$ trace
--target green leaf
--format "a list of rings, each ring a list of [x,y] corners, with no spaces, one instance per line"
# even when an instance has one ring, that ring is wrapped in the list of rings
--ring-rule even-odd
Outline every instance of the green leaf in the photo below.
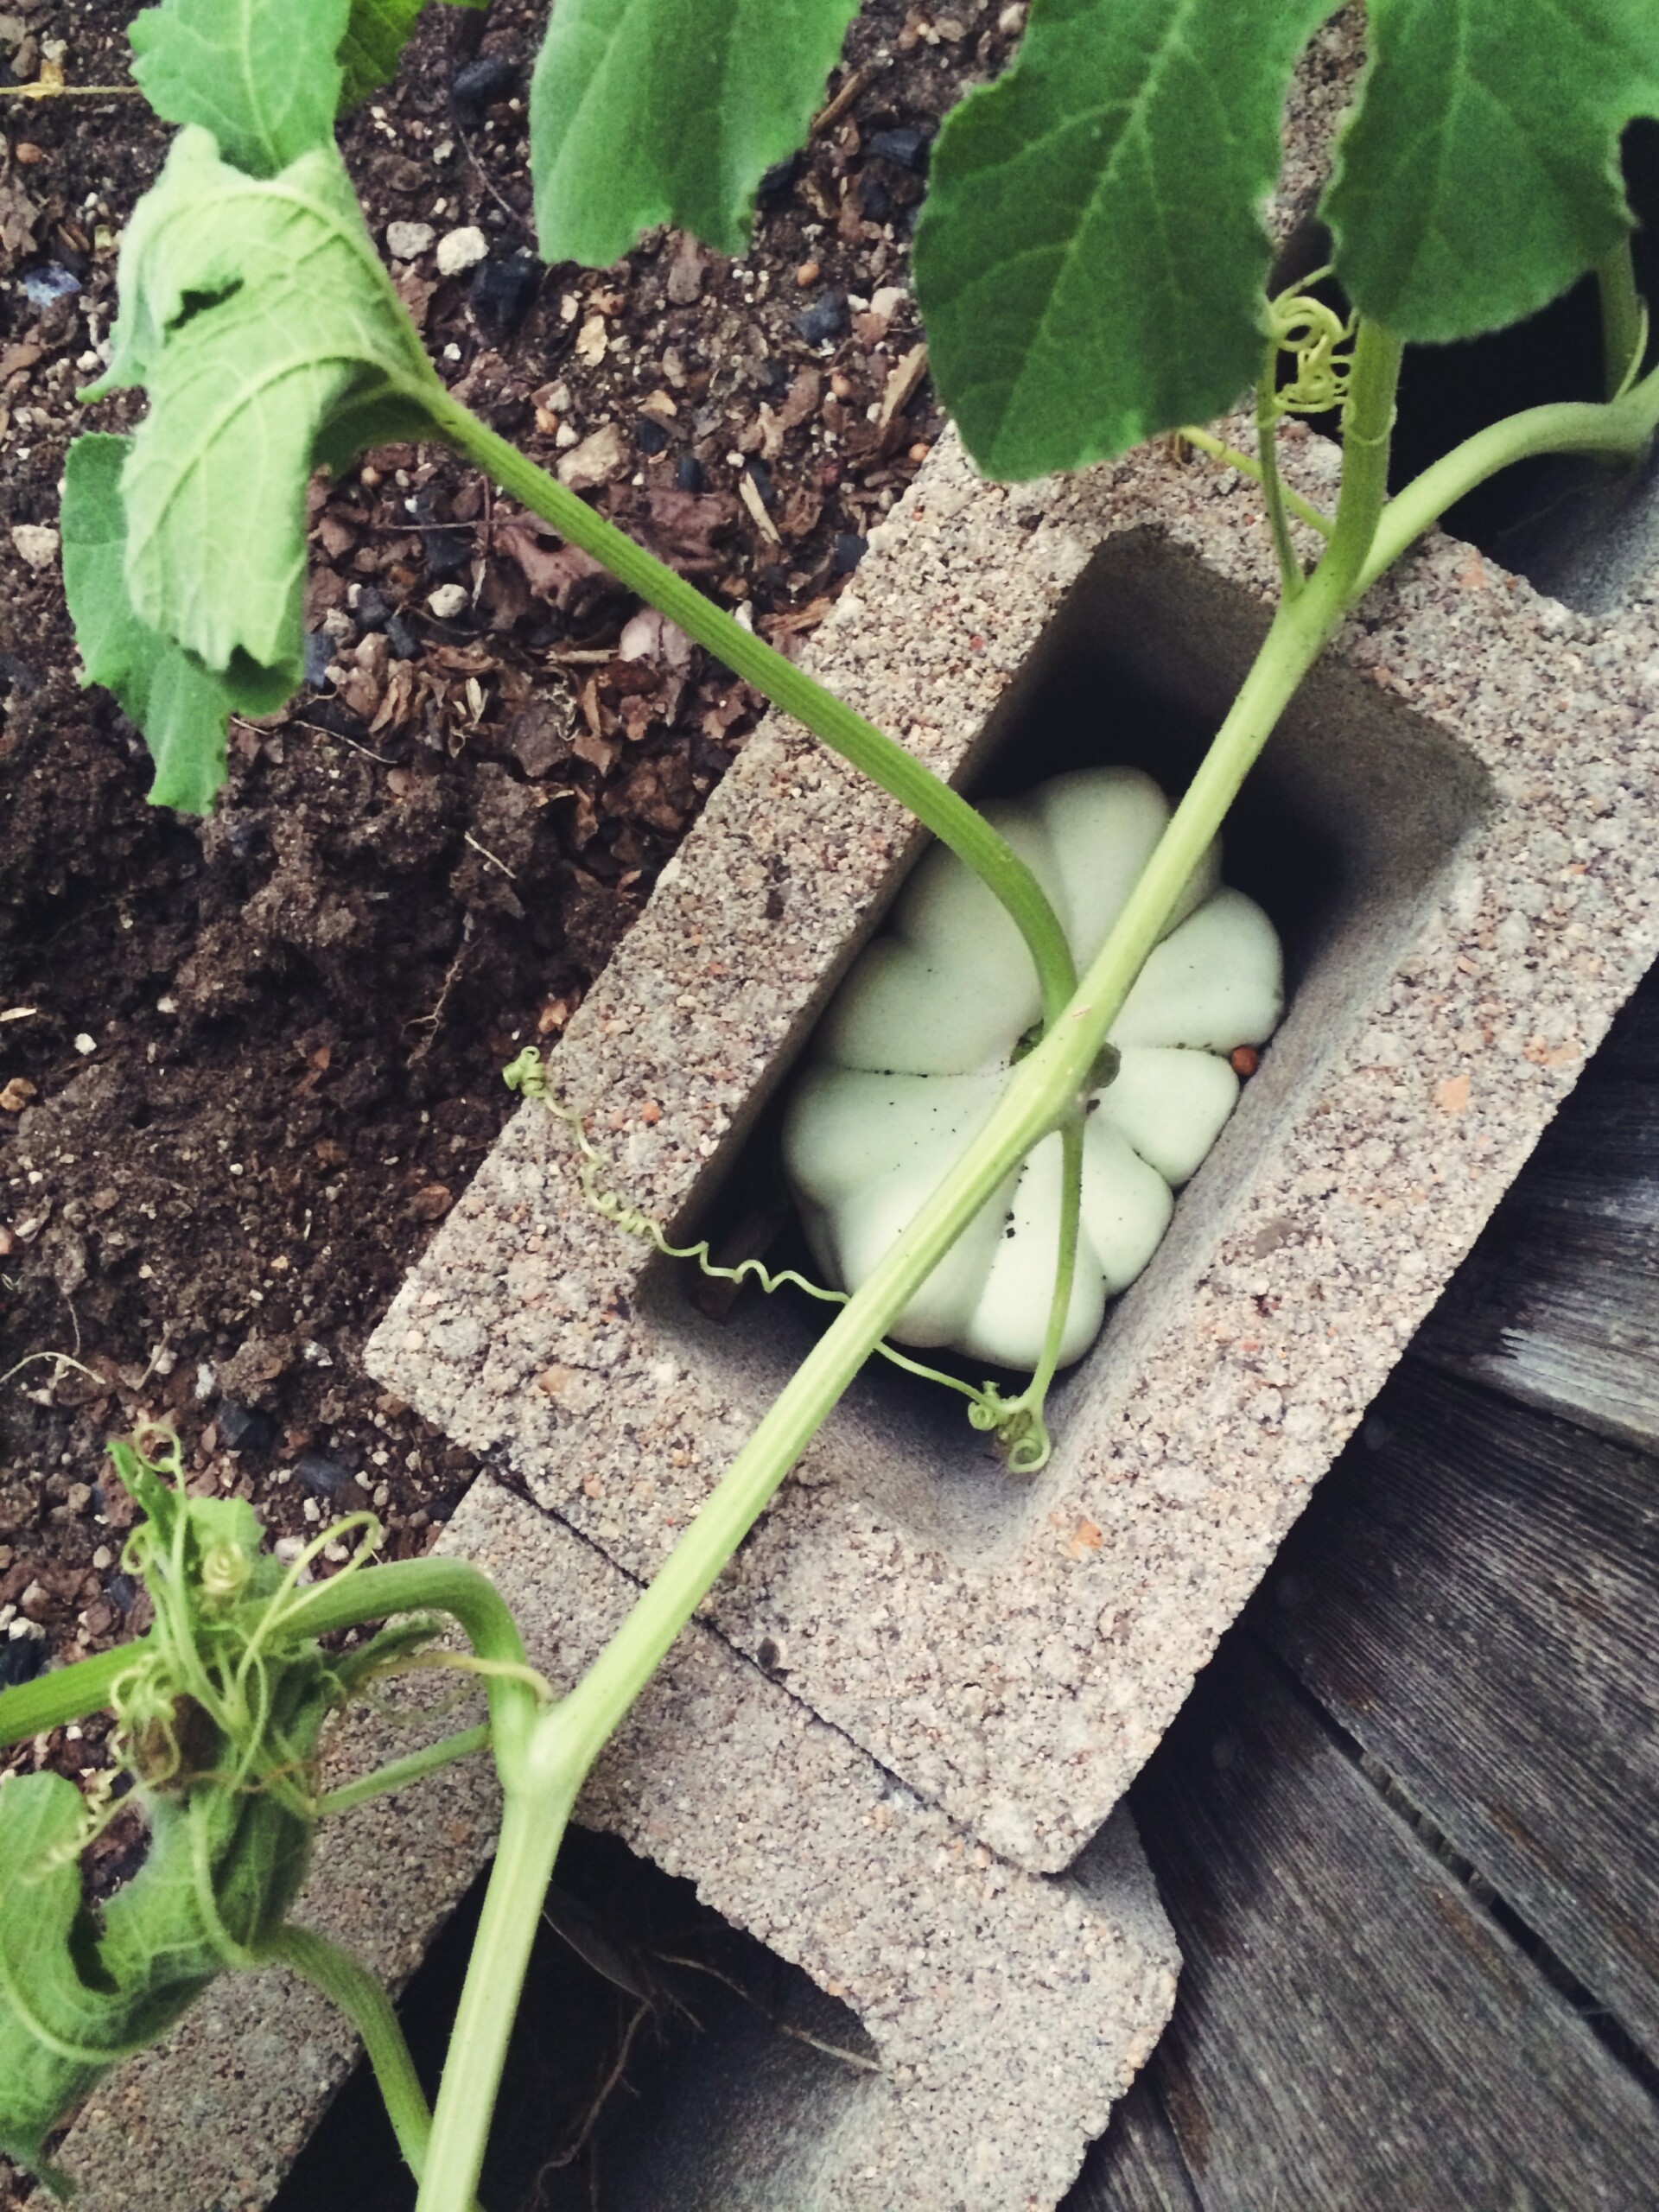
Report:
[[[127,523],[125,585],[133,615],[224,679],[232,704],[250,714],[270,711],[298,684],[302,673],[307,477],[319,462],[338,467],[370,443],[428,435],[442,390],[370,239],[334,146],[308,152],[270,181],[256,180],[220,161],[207,132],[187,128],[128,226],[120,258],[120,310],[112,366],[104,385],[145,385],[152,408],[137,433],[120,482]]]
[[[134,75],[158,116],[179,124],[198,124],[212,132],[226,161],[255,176],[272,177],[302,154],[331,143],[336,115],[391,79],[425,0],[162,0],[137,16],[129,33],[135,56]],[[453,5],[481,9],[489,0],[449,0]]]
[[[1259,208],[1279,174],[1281,114],[1294,60],[1335,0],[1035,0],[1017,61],[999,82],[965,99],[948,118],[934,151],[931,188],[916,237],[916,278],[938,385],[977,463],[992,476],[1016,480],[1107,457],[1170,428],[1222,413],[1257,376],[1263,351],[1260,301],[1272,253]]]
[[[621,257],[642,230],[661,223],[683,226],[721,251],[742,253],[749,239],[754,191],[765,170],[800,146],[858,0],[558,0],[536,67],[531,94],[531,157],[540,245],[545,259],[604,266]]]
[[[351,0],[350,22],[338,54],[346,75],[340,105],[348,109],[394,77],[400,56],[423,10],[425,0]],[[476,10],[486,8],[490,0],[449,0],[450,4]]]
[[[1359,106],[1340,143],[1337,174],[1321,210],[1338,239],[1338,270],[1354,304],[1402,339],[1446,342],[1504,326],[1541,308],[1613,249],[1631,226],[1618,162],[1619,131],[1636,116],[1659,116],[1659,7],[1649,0],[1371,0],[1368,13],[1372,55]]]
[[[304,153],[330,142],[341,97],[342,72],[336,55],[346,30],[352,0],[168,0],[138,16],[129,31],[135,58],[133,74],[158,116],[179,124],[197,124],[212,132],[225,161],[252,175],[270,178]]]
[[[96,1975],[96,1927],[81,1905],[77,1854],[85,1812],[79,1794],[65,1777],[45,1774],[15,1777],[0,1787],[0,2151],[38,2171],[43,2139],[61,2116],[130,2045],[107,1990],[91,1986],[87,1974]]]
[[[124,577],[127,531],[119,479],[131,445],[130,438],[95,435],[77,440],[67,455],[60,521],[65,587],[88,681],[106,686],[143,734],[156,765],[150,802],[206,814],[226,775],[226,728],[232,703],[223,683],[134,614]]]
[[[0,2151],[41,2171],[43,2139],[116,2062],[160,2038],[228,1963],[221,1936],[204,1916],[197,1877],[198,1857],[210,1868],[219,1924],[232,1942],[257,1952],[275,1931],[296,1897],[308,1864],[310,1827],[270,1797],[206,1784],[188,1799],[144,1793],[152,1835],[143,1866],[105,1909],[103,1929],[82,1904],[78,1857],[86,1815],[79,1793],[62,1777],[35,1774],[0,1787]],[[277,1687],[278,1719],[306,1751],[313,1746],[331,1700],[323,1669],[313,1665],[308,1681],[287,1675]]]

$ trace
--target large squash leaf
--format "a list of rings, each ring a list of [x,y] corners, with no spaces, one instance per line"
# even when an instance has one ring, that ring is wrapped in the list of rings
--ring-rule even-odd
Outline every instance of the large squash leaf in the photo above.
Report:
[[[1341,143],[1338,169],[1322,210],[1338,238],[1338,270],[1355,304],[1399,337],[1448,341],[1504,326],[1539,308],[1610,251],[1630,226],[1617,159],[1620,130],[1635,116],[1659,116],[1659,6],[1652,0],[1370,0],[1368,20],[1372,54],[1360,106]]]
[[[270,181],[253,178],[222,162],[207,132],[189,128],[181,134],[156,185],[137,207],[123,243],[114,360],[105,386],[144,385],[152,409],[137,433],[120,480],[128,529],[124,579],[133,615],[224,680],[233,703],[248,712],[269,711],[302,677],[306,480],[318,461],[339,465],[372,442],[424,435],[441,389],[368,236],[338,155],[331,146],[306,154]]]
[[[765,170],[800,146],[858,0],[558,0],[534,72],[531,103],[531,163],[540,245],[546,259],[606,266],[626,252],[643,229],[667,222],[683,226],[721,251],[741,253],[747,243],[755,189]]]
[[[977,463],[992,476],[1016,480],[1107,457],[1182,422],[1207,420],[1230,405],[1258,372],[1262,350],[1260,300],[1272,254],[1260,207],[1279,173],[1281,114],[1294,60],[1335,0],[1035,0],[1015,66],[995,85],[968,96],[948,118],[934,153],[931,191],[916,235],[916,278],[938,387]]]

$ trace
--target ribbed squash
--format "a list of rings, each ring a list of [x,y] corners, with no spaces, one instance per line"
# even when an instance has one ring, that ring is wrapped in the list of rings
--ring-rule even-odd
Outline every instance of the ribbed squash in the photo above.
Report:
[[[911,1220],[984,1122],[1041,1007],[1031,956],[1001,906],[955,855],[936,845],[915,869],[885,931],[861,956],[822,1022],[785,1115],[784,1162],[818,1265],[837,1287],[855,1290]],[[1075,1361],[1097,1335],[1108,1301],[1145,1268],[1171,1219],[1174,1190],[1196,1172],[1232,1110],[1240,1084],[1228,1056],[1272,1034],[1283,1010],[1282,961],[1274,926],[1253,900],[1219,884],[1219,845],[1211,848],[1109,1033],[1122,1058],[1117,1078],[1088,1102],[1078,1261],[1061,1358]],[[889,1332],[904,1344],[954,1349],[1015,1370],[1036,1366],[1052,1299],[1060,1229],[1061,1139],[1046,1138],[976,1218]],[[1082,973],[1100,947],[1164,828],[1171,810],[1155,782],[1138,770],[1102,767],[1068,773],[983,811],[1034,873],[1052,902]]]

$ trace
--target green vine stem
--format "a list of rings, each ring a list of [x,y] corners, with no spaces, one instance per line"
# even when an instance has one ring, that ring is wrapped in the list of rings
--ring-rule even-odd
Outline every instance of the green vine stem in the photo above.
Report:
[[[1055,1019],[1076,986],[1075,963],[1052,906],[1029,869],[972,806],[916,758],[727,613],[447,395],[422,395],[440,435],[566,539],[600,562],[619,580],[904,805],[982,880],[1013,918],[1032,954],[1040,982],[1046,1021]]]
[[[361,2037],[402,2155],[418,2182],[424,2171],[432,2117],[393,2004],[383,1984],[340,1947],[315,1931],[286,1923],[270,1941],[264,1955],[267,1961],[283,1963],[319,1988],[350,2020]],[[482,2212],[475,2198],[468,2212]]]
[[[486,1722],[455,1733],[323,1794],[316,1802],[315,1811],[319,1817],[329,1817],[346,1811],[381,1796],[409,1787],[446,1765],[491,1748],[492,1726]]]
[[[1257,387],[1255,420],[1259,459],[1255,474],[1263,493],[1284,597],[1289,601],[1299,594],[1304,582],[1302,567],[1291,537],[1286,494],[1278,464],[1277,429],[1280,414],[1275,387],[1280,348],[1276,342],[1271,346]]]
[[[1008,1468],[1015,1474],[1035,1474],[1046,1464],[1052,1448],[1045,1418],[1047,1394],[1056,1374],[1071,1302],[1079,1243],[1084,1159],[1084,1112],[1079,1105],[1068,1114],[1061,1128],[1062,1146],[1060,1227],[1055,1278],[1046,1333],[1036,1369],[1027,1387],[1012,1400],[1003,1400],[992,1384],[986,1384],[969,1409],[968,1421],[976,1429],[995,1432],[1007,1447]]]
[[[0,1693],[0,1751],[67,1724],[83,1720],[108,1708],[114,1683],[151,1647],[149,1635],[47,1673]]]
[[[1627,233],[1617,248],[1596,266],[1601,321],[1605,390],[1608,401],[1616,401],[1639,374],[1646,351],[1649,327],[1648,311],[1637,286],[1630,236]]]
[[[1659,429],[1659,366],[1611,403],[1560,403],[1525,410],[1479,431],[1426,470],[1397,494],[1383,513],[1361,577],[1362,592],[1385,573],[1454,504],[1484,481],[1519,460],[1552,453],[1583,453],[1634,466],[1646,455]]]
[[[506,1798],[501,1840],[445,2069],[417,2212],[464,2212],[478,2181],[503,2058],[542,1896],[565,1821],[593,1762],[880,1337],[1013,1166],[1078,1106],[1105,1034],[1279,715],[1351,604],[1382,506],[1400,345],[1382,332],[1363,328],[1356,346],[1348,407],[1349,442],[1335,528],[1328,551],[1294,602],[1281,605],[1251,672],[1107,940],[1068,1007],[1016,1070],[973,1143],[808,1355],[613,1637],[575,1688],[537,1724],[528,1761],[502,1762]]]

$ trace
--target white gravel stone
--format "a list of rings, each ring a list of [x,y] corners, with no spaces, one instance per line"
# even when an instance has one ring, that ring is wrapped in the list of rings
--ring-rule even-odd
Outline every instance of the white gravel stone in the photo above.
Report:
[[[436,235],[434,226],[425,222],[395,220],[386,226],[385,240],[388,251],[395,258],[407,261],[418,257],[432,247]],[[474,231],[455,235],[476,238],[482,235]]]
[[[58,557],[61,537],[57,528],[47,524],[25,524],[14,526],[10,532],[11,540],[19,556],[32,569],[41,571],[52,568]]]
[[[438,241],[436,250],[436,267],[441,276],[451,277],[464,274],[486,258],[488,248],[484,232],[474,225],[450,231]]]
[[[556,464],[557,478],[569,488],[580,493],[595,489],[616,477],[626,466],[627,452],[622,432],[614,423],[602,426],[571,448]]]

